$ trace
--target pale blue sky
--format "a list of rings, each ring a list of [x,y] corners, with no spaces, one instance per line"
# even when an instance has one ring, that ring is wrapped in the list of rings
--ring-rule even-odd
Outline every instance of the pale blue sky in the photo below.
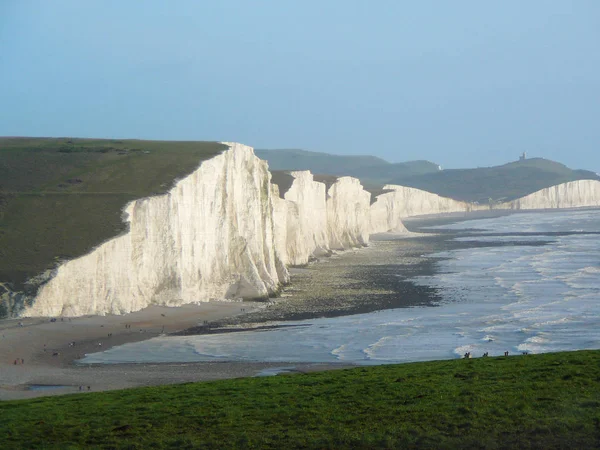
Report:
[[[0,0],[0,135],[106,137],[193,140],[234,140],[260,148],[298,148],[342,154],[374,154],[390,161],[429,159],[449,168],[497,165],[517,158],[521,152],[557,160],[572,167],[600,171],[600,1],[373,1],[324,0],[318,1],[165,1]]]

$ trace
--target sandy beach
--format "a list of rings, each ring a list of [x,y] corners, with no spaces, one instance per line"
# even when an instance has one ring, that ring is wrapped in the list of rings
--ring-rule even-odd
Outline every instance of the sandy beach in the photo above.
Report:
[[[255,376],[263,370],[276,368],[282,364],[256,363],[198,363],[176,364],[139,364],[82,366],[74,362],[85,354],[106,350],[114,346],[147,339],[164,334],[172,333],[202,324],[236,316],[265,306],[247,302],[209,302],[198,305],[186,305],[176,308],[152,307],[133,313],[120,316],[98,316],[63,319],[38,318],[7,320],[0,322],[0,401],[80,392],[99,391],[144,386]],[[334,367],[330,365],[304,364],[293,369],[302,371],[321,370]]]

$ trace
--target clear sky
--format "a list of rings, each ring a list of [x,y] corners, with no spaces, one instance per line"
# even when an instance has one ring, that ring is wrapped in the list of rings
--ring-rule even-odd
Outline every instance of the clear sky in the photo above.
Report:
[[[421,1],[283,0],[264,1],[0,0],[0,135],[98,137],[237,141],[259,148],[297,148],[341,154],[373,154],[393,162],[427,158],[447,168],[489,166],[516,160],[521,152],[556,160],[573,167],[600,171],[600,0]]]

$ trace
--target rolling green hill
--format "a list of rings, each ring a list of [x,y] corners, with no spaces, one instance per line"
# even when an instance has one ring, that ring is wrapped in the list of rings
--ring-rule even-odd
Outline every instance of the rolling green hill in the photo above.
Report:
[[[580,170],[572,170],[560,163],[540,158],[534,158],[521,161],[512,162],[501,166],[470,169],[453,169],[415,176],[398,176],[390,180],[390,183],[413,187],[436,193],[459,200],[487,203],[491,199],[495,201],[506,201],[521,197],[550,186],[581,179],[600,179],[594,172]]]
[[[314,173],[323,173],[336,175],[336,171],[349,171],[362,167],[368,167],[389,164],[382,159],[372,156],[356,156],[334,155],[325,153],[313,152],[298,149],[272,150],[256,149],[255,154],[260,158],[268,161],[270,169],[275,170],[310,170]]]
[[[427,161],[414,161],[394,164],[373,156],[351,156],[337,155],[299,150],[264,150],[258,149],[254,152],[261,158],[268,161],[271,170],[309,170],[315,174],[323,174],[339,176],[352,176],[360,179],[366,185],[380,186],[392,178],[399,175],[408,176],[430,173],[438,171],[438,165]]]
[[[417,188],[459,200],[487,203],[491,198],[493,201],[510,200],[521,197],[550,186],[580,179],[600,179],[594,172],[583,170],[572,170],[562,164],[541,158],[534,158],[509,163],[501,166],[470,169],[461,169],[439,170],[439,166],[428,161],[414,161],[392,164],[376,157],[362,156],[342,156],[296,150],[257,150],[257,154],[262,158],[268,160],[270,167],[276,170],[310,170],[315,174],[347,175],[359,178],[367,189],[377,192],[377,188],[387,184],[395,184]]]
[[[130,200],[167,191],[175,181],[194,171],[202,160],[215,156],[225,149],[224,145],[213,142],[194,142],[52,138],[0,138],[0,282],[10,282],[14,290],[22,290],[26,280],[53,266],[57,261],[81,256],[104,241],[125,230],[121,219],[122,209]]]

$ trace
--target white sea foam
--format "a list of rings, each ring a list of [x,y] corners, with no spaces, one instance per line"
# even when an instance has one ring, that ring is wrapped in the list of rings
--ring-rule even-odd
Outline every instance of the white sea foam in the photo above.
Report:
[[[460,346],[455,349],[454,348],[454,352],[457,356],[462,357],[467,353],[470,353],[472,357],[475,357],[479,355],[475,353],[479,348],[476,344],[468,344],[466,345]]]
[[[342,345],[336,348],[331,351],[331,354],[339,359],[343,359],[343,356],[347,346],[344,344],[342,344]]]

